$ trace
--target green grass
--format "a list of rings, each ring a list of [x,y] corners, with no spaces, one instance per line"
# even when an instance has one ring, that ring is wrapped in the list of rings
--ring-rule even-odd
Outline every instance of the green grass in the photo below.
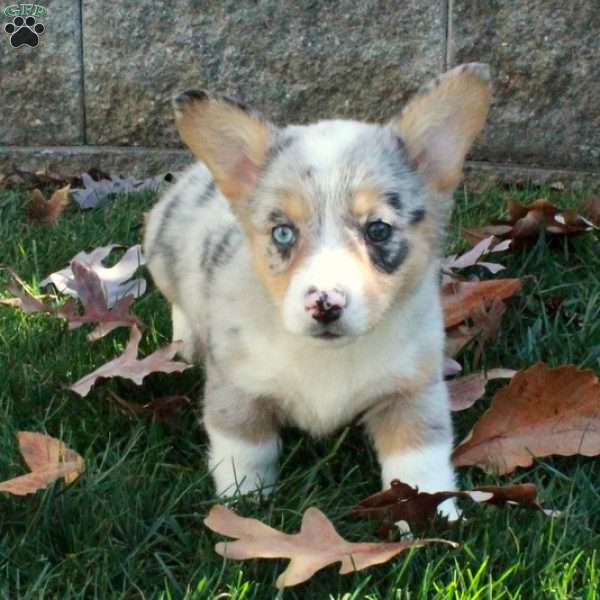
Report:
[[[535,461],[535,467],[503,477],[488,476],[474,469],[461,469],[462,484],[536,482],[545,505],[565,512],[558,520],[524,510],[466,506],[467,521],[447,529],[439,522],[428,533],[459,541],[459,550],[433,545],[373,569],[342,577],[331,566],[305,584],[278,594],[272,585],[284,561],[227,562],[212,551],[218,537],[205,529],[201,521],[216,500],[206,465],[206,439],[193,408],[185,411],[177,429],[124,413],[110,400],[109,389],[136,403],[175,392],[197,398],[201,394],[202,372],[199,367],[177,375],[152,374],[141,388],[121,379],[97,385],[86,399],[78,397],[63,387],[122,352],[128,333],[122,329],[93,344],[86,342],[87,328],[68,332],[61,321],[0,306],[0,481],[26,472],[14,439],[18,430],[44,431],[62,439],[86,458],[87,472],[68,488],[61,483],[30,497],[0,496],[0,599],[151,599],[258,598],[368,600],[597,599],[600,591],[600,461],[596,458],[571,457]],[[522,368],[541,360],[553,366],[570,363],[600,371],[600,242],[596,233],[550,245],[543,237],[531,250],[498,256],[508,267],[507,276],[527,277],[523,296],[511,301],[499,339],[485,349],[483,365]],[[349,428],[317,443],[297,431],[286,431],[281,478],[273,498],[259,504],[243,498],[236,507],[242,514],[259,518],[287,532],[296,532],[304,509],[319,506],[348,540],[376,540],[375,523],[350,519],[347,512],[359,500],[379,488],[378,460],[359,429]],[[76,252],[112,242],[130,245],[139,241],[142,213],[156,200],[152,194],[124,196],[110,206],[84,213],[70,207],[55,229],[34,228],[26,223],[26,193],[5,190],[0,195],[0,263],[13,267],[34,288],[49,273],[65,265]],[[509,192],[496,188],[480,195],[461,193],[448,248],[464,248],[456,234],[459,226],[483,224],[501,213]],[[168,306],[153,287],[134,307],[147,326],[141,348],[145,354],[170,340]],[[465,435],[500,384],[493,383],[481,404],[456,416],[457,438]],[[512,196],[529,202],[540,190],[511,191]],[[555,314],[546,304],[557,295],[565,299]],[[552,193],[552,199],[566,207],[576,198]],[[468,373],[473,368],[471,351],[460,357]],[[5,296],[6,273],[0,271],[0,294]]]

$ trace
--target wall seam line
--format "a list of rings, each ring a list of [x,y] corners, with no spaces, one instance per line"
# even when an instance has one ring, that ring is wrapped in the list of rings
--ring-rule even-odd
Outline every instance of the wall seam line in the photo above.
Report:
[[[80,71],[80,89],[81,103],[82,125],[82,144],[87,146],[87,125],[86,102],[85,70],[84,55],[84,37],[83,14],[83,0],[79,0],[79,31],[80,35],[79,39]]]
[[[454,0],[446,0],[446,33],[445,37],[444,60],[444,70],[446,71],[450,67],[452,60],[451,51],[451,47],[453,35],[453,29],[452,24],[453,20]]]

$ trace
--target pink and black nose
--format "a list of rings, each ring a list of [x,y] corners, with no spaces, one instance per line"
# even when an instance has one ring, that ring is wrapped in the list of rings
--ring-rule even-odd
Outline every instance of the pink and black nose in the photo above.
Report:
[[[311,315],[313,319],[322,324],[326,325],[339,320],[347,303],[347,298],[345,293],[341,290],[336,288],[327,290],[320,290],[315,287],[311,287],[307,292],[305,299],[305,309]]]

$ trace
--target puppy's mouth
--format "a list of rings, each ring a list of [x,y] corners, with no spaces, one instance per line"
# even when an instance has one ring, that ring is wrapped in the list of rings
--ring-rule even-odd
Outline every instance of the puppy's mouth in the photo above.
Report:
[[[333,332],[331,331],[323,331],[316,333],[312,334],[312,337],[322,340],[332,340],[339,339],[345,336],[341,335],[343,334]]]

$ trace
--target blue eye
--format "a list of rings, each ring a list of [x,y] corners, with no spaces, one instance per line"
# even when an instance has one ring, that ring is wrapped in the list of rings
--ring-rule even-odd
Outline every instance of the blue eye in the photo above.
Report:
[[[275,243],[281,246],[288,247],[292,246],[296,240],[296,234],[295,230],[292,226],[288,225],[278,225],[272,229],[272,237]]]
[[[392,233],[392,229],[391,225],[382,221],[378,220],[379,221],[374,221],[368,224],[366,228],[365,234],[368,240],[374,243],[380,243],[384,242],[389,239]]]

